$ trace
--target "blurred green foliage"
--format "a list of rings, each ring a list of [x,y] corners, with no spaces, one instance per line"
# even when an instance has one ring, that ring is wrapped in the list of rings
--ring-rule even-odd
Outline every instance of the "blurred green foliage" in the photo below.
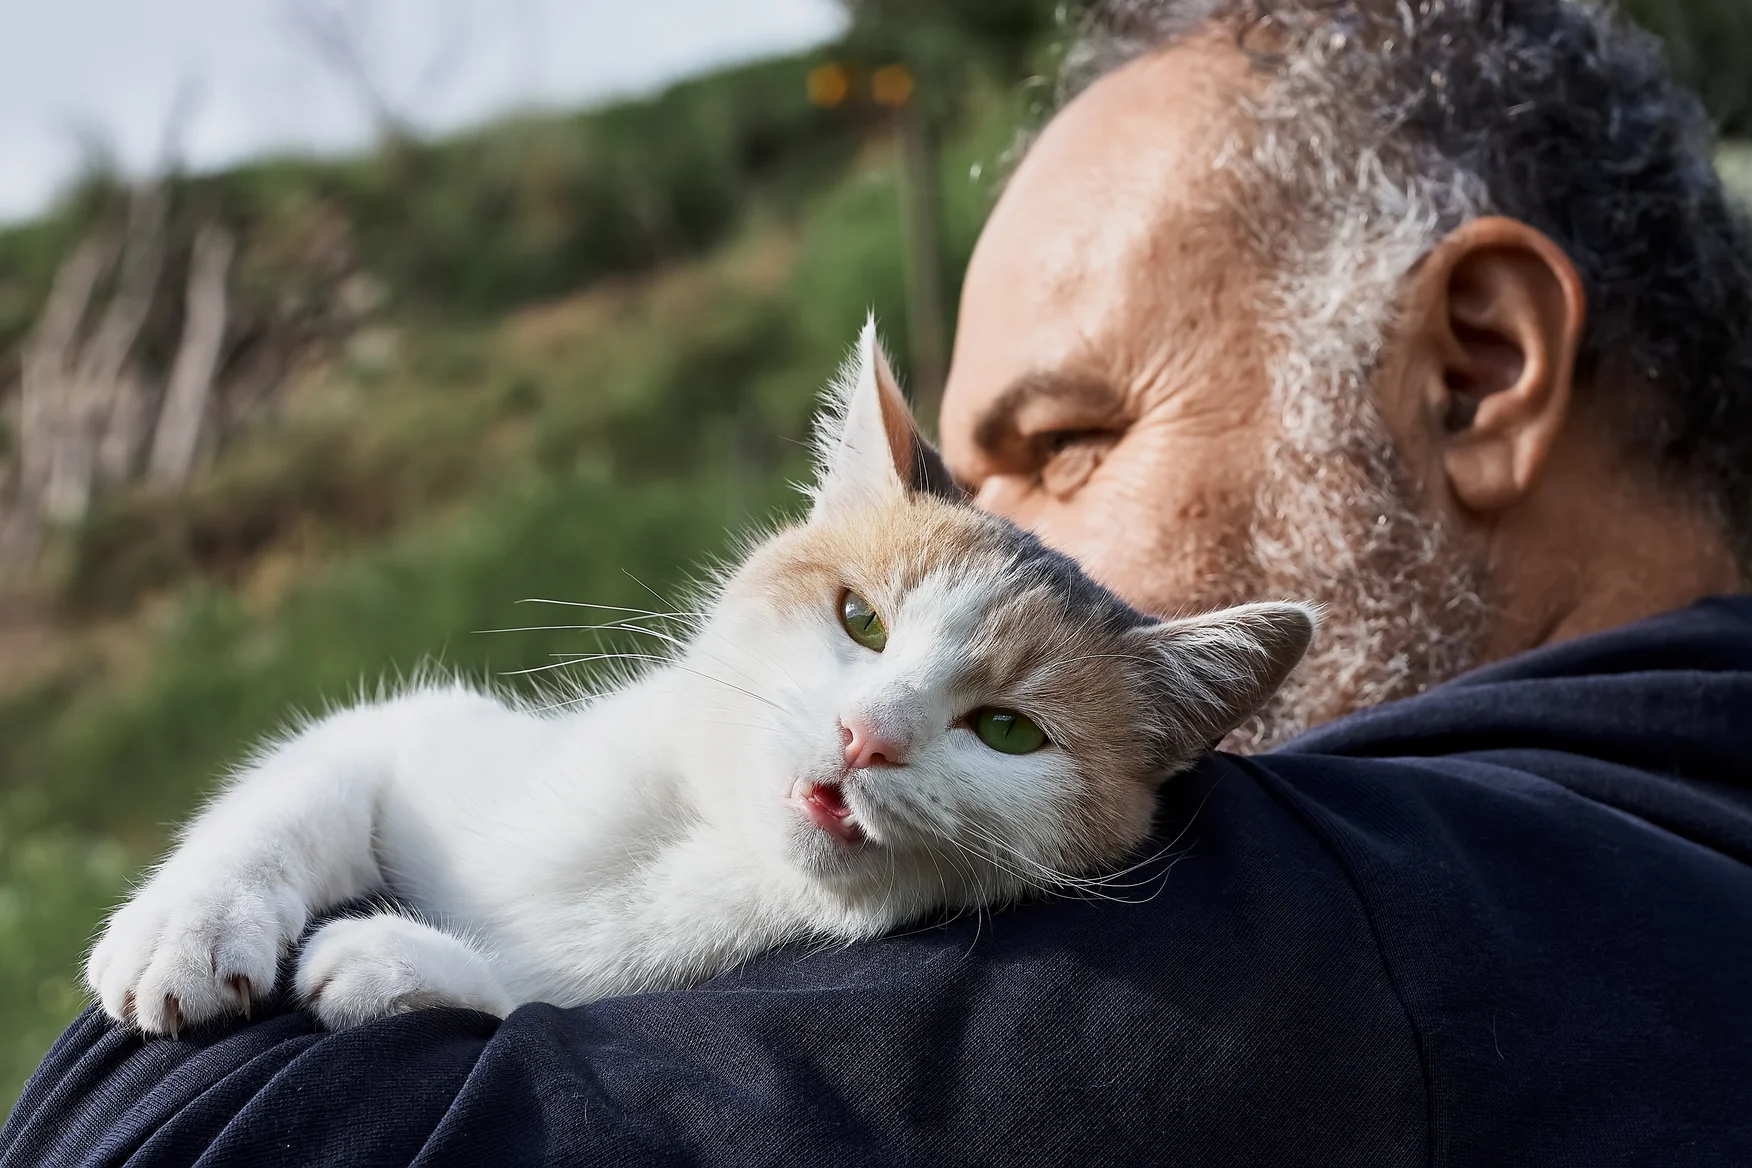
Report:
[[[799,57],[757,64],[672,88],[654,99],[629,102],[565,119],[533,119],[431,146],[412,143],[391,152],[366,174],[338,175],[337,196],[357,226],[365,267],[384,276],[402,301],[445,312],[479,313],[578,287],[591,278],[691,256],[722,239],[755,199],[772,199],[783,214],[845,163],[860,139],[844,113],[819,109],[799,99],[810,59]]]

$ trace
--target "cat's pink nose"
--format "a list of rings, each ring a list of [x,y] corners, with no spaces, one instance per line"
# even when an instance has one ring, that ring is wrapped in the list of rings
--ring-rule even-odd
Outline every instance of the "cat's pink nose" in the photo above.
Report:
[[[883,765],[900,766],[906,762],[907,744],[904,738],[890,734],[886,734],[859,720],[842,721],[842,737],[845,742],[844,760],[847,770],[858,770]]]

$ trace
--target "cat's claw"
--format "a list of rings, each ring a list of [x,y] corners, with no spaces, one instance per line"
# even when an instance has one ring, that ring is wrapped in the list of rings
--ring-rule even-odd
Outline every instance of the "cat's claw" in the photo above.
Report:
[[[181,874],[162,873],[113,916],[87,962],[86,981],[108,1015],[148,1034],[174,1036],[192,1026],[225,1014],[248,1014],[253,1002],[273,990],[279,957],[299,935],[307,915],[300,897],[286,884],[230,879],[194,881]]]

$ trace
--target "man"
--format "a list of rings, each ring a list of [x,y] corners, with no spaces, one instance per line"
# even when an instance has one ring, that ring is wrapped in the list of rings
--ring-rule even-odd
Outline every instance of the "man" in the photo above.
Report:
[[[1401,15],[1389,4],[1266,5],[1273,15],[1247,23],[1212,18],[1251,5],[1122,3],[1082,52],[1084,67],[1140,58],[1084,92],[1041,136],[987,227],[968,273],[955,367],[942,422],[948,459],[985,504],[1037,529],[1142,608],[1170,612],[1274,594],[1325,600],[1328,620],[1314,658],[1250,738],[1265,747],[1346,712],[1419,692],[1470,667],[1739,589],[1739,564],[1752,548],[1752,265],[1745,222],[1730,213],[1708,162],[1708,132],[1690,101],[1676,94],[1650,48],[1581,7],[1546,3],[1431,3]],[[1236,46],[1277,57],[1271,84]]]
[[[1752,539],[1752,234],[1710,170],[1707,126],[1643,39],[1569,0],[1128,1],[1107,8],[1073,61],[1088,83],[1036,141],[1005,193],[969,270],[943,428],[946,457],[984,503],[1036,528],[1141,607],[1165,612],[1269,594],[1321,599],[1329,614],[1318,652],[1295,685],[1232,745],[1286,751],[1217,757],[1164,792],[1156,859],[1104,899],[1068,899],[832,953],[775,955],[699,990],[488,1018],[434,1010],[331,1036],[295,1012],[176,1042],[142,1043],[87,1014],[50,1056],[0,1141],[0,1163],[175,1163],[896,1162],[1474,1164],[1752,1163],[1752,602],[1736,598]]]

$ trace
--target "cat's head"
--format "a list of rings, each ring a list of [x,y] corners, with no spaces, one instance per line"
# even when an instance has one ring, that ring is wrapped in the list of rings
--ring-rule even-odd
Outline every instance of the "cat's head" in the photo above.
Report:
[[[684,662],[700,684],[718,765],[703,795],[725,814],[740,814],[785,857],[854,896],[860,887],[925,902],[985,899],[1117,861],[1147,836],[1159,782],[1187,766],[1265,702],[1300,659],[1314,630],[1314,615],[1301,604],[1261,604],[1167,622],[1141,615],[1022,529],[970,505],[915,425],[870,324],[829,395],[816,425],[817,477],[808,519],[762,540],[728,580]]]

